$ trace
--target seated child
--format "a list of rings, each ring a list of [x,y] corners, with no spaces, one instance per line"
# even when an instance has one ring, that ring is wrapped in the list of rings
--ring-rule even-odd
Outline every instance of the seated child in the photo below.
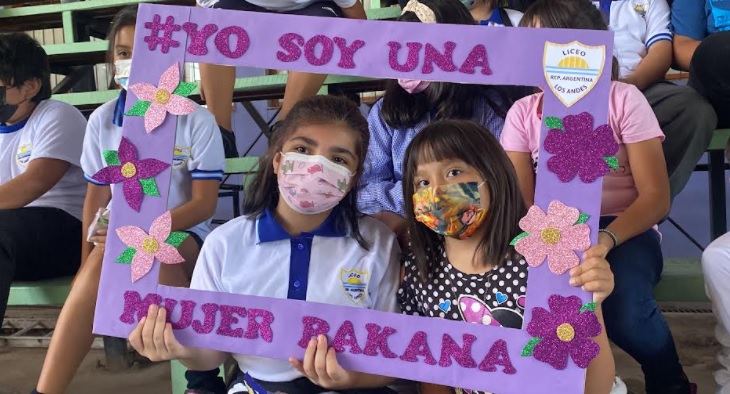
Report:
[[[179,250],[186,262],[174,265],[162,264],[159,283],[176,286],[187,286],[203,241],[210,231],[210,222],[216,208],[219,184],[223,174],[224,160],[221,137],[212,115],[202,107],[197,106],[192,114],[177,117],[175,147],[180,153],[173,162],[168,205],[172,215],[172,231],[186,231],[191,235],[180,245]],[[66,391],[93,342],[92,329],[106,236],[106,231],[102,230],[88,241],[83,233],[82,265],[76,276],[70,293],[59,317],[37,386],[36,393],[61,394]],[[119,98],[102,105],[91,114],[83,143],[82,167],[88,181],[86,197],[83,207],[83,229],[86,231],[100,208],[108,207],[113,197],[110,186],[91,177],[106,166],[104,152],[108,150],[118,150],[122,136],[122,125],[129,69],[133,50],[137,8],[131,6],[121,10],[113,19],[108,36],[110,43],[108,57],[115,70],[115,82],[122,88]],[[212,380],[218,379],[217,369],[208,373]]]
[[[443,119],[473,119],[498,136],[501,132],[506,113],[513,100],[510,90],[503,87],[422,81],[410,79],[388,80],[384,97],[373,106],[368,118],[371,137],[363,176],[360,184],[361,190],[357,206],[360,210],[381,220],[403,238],[406,228],[404,219],[405,213],[401,183],[402,177],[402,159],[408,144],[421,129],[433,121]],[[411,0],[397,21],[406,22],[437,23],[475,25],[474,19],[457,0]]]
[[[646,392],[650,394],[690,394],[690,384],[681,366],[670,330],[653,296],[654,288],[660,279],[663,265],[659,234],[652,228],[668,213],[670,201],[668,181],[661,144],[664,136],[645,98],[635,86],[620,82],[611,82],[609,102],[609,122],[619,149],[617,155],[618,169],[610,171],[603,179],[599,243],[609,251],[606,257],[615,276],[615,289],[603,304],[608,337],[640,363],[645,376]],[[502,144],[515,167],[523,196],[529,206],[534,198],[535,167],[539,146],[542,117],[542,92],[519,100],[509,111],[502,136]],[[600,12],[587,0],[538,0],[526,12],[522,23],[530,27],[608,30]],[[601,124],[596,122],[592,127],[596,128]],[[612,69],[613,80],[617,73]]]
[[[358,212],[355,207],[357,191],[353,188],[363,170],[363,157],[368,145],[368,127],[357,106],[345,98],[330,96],[312,96],[297,103],[282,124],[266,154],[260,159],[258,174],[245,195],[244,216],[232,220],[214,230],[206,241],[197,263],[190,288],[212,291],[302,300],[377,310],[396,311],[400,251],[394,234],[381,223]],[[327,337],[321,336],[310,341],[303,363],[293,357],[288,361],[234,354],[241,372],[238,381],[250,378],[269,392],[282,392],[291,394],[330,391],[368,393],[387,393],[392,391],[386,387],[394,379],[343,370],[336,361],[326,364],[327,371],[334,371],[332,375],[318,376],[313,365],[313,358],[328,354]],[[171,326],[165,323],[165,310],[152,305],[148,314],[130,336],[131,343],[141,354],[155,361],[178,359],[191,370],[208,370],[219,366],[230,354],[225,352],[183,346],[176,341]],[[343,289],[342,270],[356,270],[368,273],[367,292],[356,300]],[[235,383],[228,394],[247,394],[246,385]],[[171,345],[164,349],[154,346],[159,340]],[[322,171],[309,172],[316,167]]]
[[[0,327],[4,318],[11,285],[14,280],[35,281],[70,276],[76,272],[80,261],[81,213],[84,197],[84,182],[79,160],[81,153],[86,121],[81,113],[71,105],[50,99],[51,95],[50,71],[47,56],[41,45],[25,33],[0,33]]]
[[[491,133],[476,123],[462,120],[436,121],[425,128],[413,139],[407,150],[403,165],[404,169],[403,187],[410,238],[410,250],[404,262],[405,277],[398,293],[401,310],[408,314],[522,329],[528,271],[527,263],[509,245],[512,238],[520,232],[518,224],[526,212],[518,185],[518,180],[507,156]],[[586,251],[583,263],[570,272],[570,284],[593,292],[593,299],[598,305],[612,293],[613,277],[605,257],[608,248],[599,244]],[[585,393],[606,394],[611,390],[615,367],[608,340],[604,329],[594,340],[600,347],[600,354],[588,365]],[[421,392],[429,394],[452,393],[451,388],[421,382]],[[476,309],[485,311],[481,319],[474,321],[469,312]],[[455,388],[457,394],[479,392],[466,388]],[[595,310],[600,323],[604,324],[600,306]],[[500,300],[497,293],[506,294],[506,299]]]

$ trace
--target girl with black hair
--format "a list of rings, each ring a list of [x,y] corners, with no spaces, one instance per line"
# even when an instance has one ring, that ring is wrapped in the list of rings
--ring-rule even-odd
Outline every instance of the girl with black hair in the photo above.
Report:
[[[346,98],[330,96],[314,96],[298,102],[280,126],[267,152],[259,162],[259,172],[245,194],[244,216],[232,220],[214,230],[206,240],[192,279],[191,288],[212,291],[302,300],[369,309],[397,311],[396,293],[398,284],[400,250],[394,234],[378,221],[358,213],[355,207],[357,191],[353,188],[363,170],[363,159],[369,140],[367,124],[358,107]],[[390,378],[342,370],[335,358],[325,357],[333,354],[324,335],[310,341],[303,362],[290,357],[289,362],[233,353],[241,372],[228,393],[248,393],[247,384],[256,384],[268,392],[313,393],[332,391],[363,394],[390,393]],[[130,343],[143,355],[153,360],[178,359],[191,370],[208,370],[222,364],[230,353],[182,346],[175,339],[171,326],[165,323],[165,310],[154,306],[130,336]],[[318,370],[329,371],[324,375],[317,375]],[[167,343],[163,349],[154,345]]]
[[[498,136],[501,132],[506,114],[513,100],[512,89],[501,87],[424,81],[408,79],[389,80],[384,97],[373,106],[368,118],[371,138],[362,179],[358,207],[362,212],[372,215],[383,221],[400,236],[405,232],[405,212],[401,187],[402,171],[402,159],[408,144],[420,130],[433,121],[443,119],[470,119],[476,121]],[[437,23],[476,25],[475,20],[458,0],[411,0],[397,21],[406,22]]]

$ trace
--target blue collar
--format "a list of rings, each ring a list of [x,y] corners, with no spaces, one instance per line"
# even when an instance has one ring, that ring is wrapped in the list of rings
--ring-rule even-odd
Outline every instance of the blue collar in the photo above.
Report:
[[[283,229],[275,217],[274,212],[267,208],[265,212],[257,219],[257,227],[258,243],[278,241],[281,240],[289,240],[294,238]],[[336,237],[344,237],[349,235],[347,227],[343,221],[340,209],[336,207],[319,227],[309,233],[302,233],[300,237],[305,236]]]
[[[6,134],[15,132],[23,128],[27,123],[30,117],[30,116],[20,122],[13,125],[10,125],[0,124],[0,134]]]
[[[498,26],[504,26],[504,22],[499,11],[499,9],[495,8],[490,16],[487,20],[480,20],[479,23],[481,25],[489,26],[490,24]]]
[[[125,107],[127,91],[123,89],[120,92],[114,111],[113,118],[113,122],[115,126],[122,127],[123,125],[124,111]]]

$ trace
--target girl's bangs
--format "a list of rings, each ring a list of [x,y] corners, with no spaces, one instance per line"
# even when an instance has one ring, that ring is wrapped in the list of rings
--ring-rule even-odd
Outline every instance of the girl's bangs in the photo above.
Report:
[[[414,148],[416,155],[414,162],[415,166],[440,161],[458,159],[463,160],[465,150],[460,141],[453,133],[443,130],[443,132],[430,133],[424,138],[420,140]]]

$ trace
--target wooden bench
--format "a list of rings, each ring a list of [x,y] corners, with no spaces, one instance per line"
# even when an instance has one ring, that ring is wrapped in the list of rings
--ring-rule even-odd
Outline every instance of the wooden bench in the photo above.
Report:
[[[715,239],[727,232],[726,207],[726,183],[725,170],[728,168],[725,162],[725,150],[730,139],[730,129],[719,129],[714,132],[713,137],[707,149],[707,164],[701,164],[697,165],[695,171],[708,171],[710,221],[710,228],[711,240]]]

